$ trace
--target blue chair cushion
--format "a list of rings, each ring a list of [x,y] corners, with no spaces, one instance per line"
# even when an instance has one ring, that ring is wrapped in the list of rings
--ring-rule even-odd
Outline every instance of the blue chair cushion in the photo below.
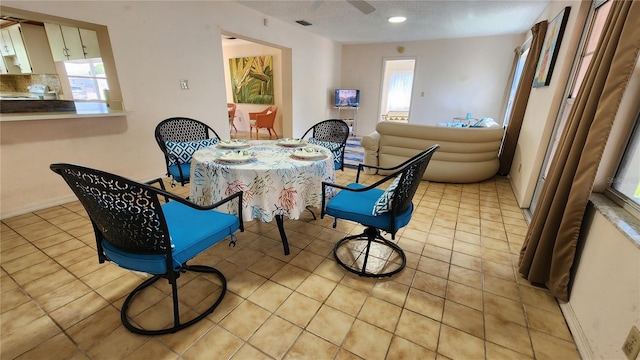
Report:
[[[174,158],[169,156],[169,166],[177,165],[176,158],[177,158],[180,163],[189,163],[193,154],[199,149],[214,145],[218,142],[218,138],[212,138],[208,139],[205,139],[193,141],[180,142],[166,141],[165,144],[168,153],[176,157]]]
[[[373,207],[372,215],[379,215],[384,213],[390,211],[394,194],[399,182],[401,176],[399,174],[394,180],[376,201]]]
[[[188,181],[190,177],[190,163],[185,163],[183,164],[177,165],[173,165],[169,167],[169,174],[177,181]],[[181,168],[183,177],[180,174],[179,167]]]
[[[394,233],[399,229],[407,225],[411,217],[413,210],[413,204],[404,212],[396,216],[395,228],[391,228],[391,213],[387,212],[379,215],[372,215],[372,210],[376,202],[384,192],[383,190],[374,188],[363,192],[356,192],[345,190],[339,191],[327,204],[326,209],[326,213],[336,218],[340,218],[357,222],[365,226],[371,226],[385,231]],[[352,183],[346,186],[352,188],[363,188],[367,186],[356,183]]]
[[[197,210],[176,201],[172,201],[162,205],[162,209],[166,220],[171,239],[174,271],[178,269],[186,262],[205,250],[231,235],[239,228],[239,221],[237,216],[213,210]],[[105,252],[109,260],[124,268],[154,274],[167,274],[166,263],[166,254],[157,255],[135,254],[122,251],[110,245],[106,240],[101,241]]]

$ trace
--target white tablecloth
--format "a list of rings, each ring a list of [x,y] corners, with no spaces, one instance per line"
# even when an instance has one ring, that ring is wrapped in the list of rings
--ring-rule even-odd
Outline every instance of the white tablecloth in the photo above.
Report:
[[[249,150],[254,156],[254,160],[235,164],[222,162],[216,159],[232,150],[217,145],[198,150],[193,155],[191,165],[191,186],[190,201],[200,205],[210,205],[240,190],[244,191],[243,198],[243,220],[257,219],[264,222],[270,222],[276,214],[298,219],[307,206],[320,208],[322,196],[322,181],[335,182],[335,176],[332,153],[328,149],[315,145],[305,144],[304,147],[314,147],[327,156],[320,159],[308,160],[297,159],[291,156],[297,148],[278,145],[278,140],[250,140],[247,147],[240,150]],[[236,213],[237,207],[232,201],[219,209],[231,213]]]

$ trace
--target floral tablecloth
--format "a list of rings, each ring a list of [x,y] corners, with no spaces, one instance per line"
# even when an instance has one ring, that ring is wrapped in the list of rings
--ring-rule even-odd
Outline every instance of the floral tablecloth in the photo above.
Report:
[[[335,182],[335,176],[332,151],[320,146],[304,144],[305,148],[310,147],[325,155],[320,158],[302,159],[291,155],[301,148],[280,146],[278,140],[250,140],[246,148],[232,150],[217,145],[198,150],[194,153],[191,163],[191,184],[190,201],[200,205],[210,205],[240,190],[244,191],[243,198],[243,220],[257,219],[264,222],[269,222],[277,215],[287,216],[291,219],[298,219],[307,206],[320,208],[322,196],[322,181]],[[230,163],[220,160],[231,153],[229,151],[247,151],[251,155],[249,160],[236,163]],[[222,206],[220,210],[232,213],[237,212],[237,205],[231,202]]]

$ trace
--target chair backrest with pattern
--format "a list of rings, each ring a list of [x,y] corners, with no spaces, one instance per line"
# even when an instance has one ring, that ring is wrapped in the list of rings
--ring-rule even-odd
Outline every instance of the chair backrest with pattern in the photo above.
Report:
[[[439,147],[439,145],[435,145],[421,152],[405,162],[404,167],[395,175],[401,177],[393,196],[391,213],[395,215],[400,214],[407,210],[411,205],[412,199],[415,194],[433,154]]]
[[[219,135],[208,125],[194,119],[183,117],[172,117],[162,121],[156,126],[155,133],[156,141],[165,155],[167,163],[170,162],[166,146],[166,141],[179,142],[183,142],[215,138],[220,139]]]
[[[103,239],[113,246],[125,252],[140,254],[166,254],[171,265],[170,237],[157,191],[151,186],[133,181],[116,175],[98,170],[70,164],[53,164],[49,167],[61,176],[70,187],[83,205],[94,226],[99,255],[101,262],[105,260],[102,248],[101,240]]]
[[[320,140],[346,144],[350,131],[347,123],[340,119],[327,119],[316,124],[305,132],[305,134],[301,137],[303,138],[311,132],[311,137]]]

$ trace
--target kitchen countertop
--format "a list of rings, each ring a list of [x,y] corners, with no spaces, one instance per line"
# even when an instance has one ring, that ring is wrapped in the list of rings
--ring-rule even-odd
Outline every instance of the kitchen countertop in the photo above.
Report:
[[[75,102],[68,100],[60,100],[26,99],[21,98],[15,99],[2,98],[0,101],[0,113],[21,113],[44,112],[76,112]]]
[[[103,103],[81,102],[75,102],[75,106],[76,108],[74,112],[36,112],[14,113],[4,113],[0,114],[0,122],[11,121],[51,120],[58,119],[81,118],[111,117],[118,116],[124,116],[131,113],[130,111],[112,109],[108,107]],[[47,102],[51,100],[43,100]]]

